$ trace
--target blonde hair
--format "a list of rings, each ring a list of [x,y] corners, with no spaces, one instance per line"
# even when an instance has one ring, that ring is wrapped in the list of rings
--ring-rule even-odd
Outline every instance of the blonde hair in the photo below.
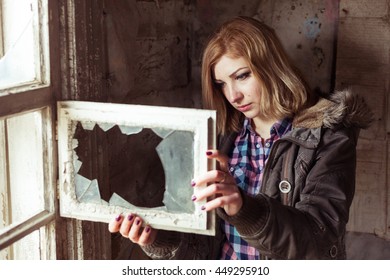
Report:
[[[290,62],[282,46],[273,29],[255,19],[247,17],[237,17],[223,24],[210,39],[204,51],[202,61],[202,84],[203,106],[208,109],[217,110],[217,132],[222,135],[240,130],[244,115],[232,107],[214,81],[213,74],[214,67],[223,55],[228,55],[233,58],[243,57],[247,61],[254,76],[259,79],[262,85],[262,101],[261,114],[267,118],[281,119],[287,117],[292,117],[299,111],[308,106],[310,100],[309,91],[306,82],[301,78],[299,73]]]

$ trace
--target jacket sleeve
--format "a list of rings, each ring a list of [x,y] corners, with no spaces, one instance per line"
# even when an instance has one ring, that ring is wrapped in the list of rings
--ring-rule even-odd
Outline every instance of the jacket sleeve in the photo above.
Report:
[[[345,249],[343,243],[346,225],[349,215],[349,208],[351,204],[355,186],[355,177],[356,155],[355,141],[351,138],[347,129],[335,131],[326,129],[315,154],[315,159],[305,178],[302,183],[298,197],[291,206],[283,205],[279,199],[261,193],[254,198],[243,194],[243,208],[234,216],[227,216],[223,210],[219,210],[218,215],[225,220],[235,226],[242,237],[252,246],[258,249],[262,255],[275,259],[318,259],[345,258]]]

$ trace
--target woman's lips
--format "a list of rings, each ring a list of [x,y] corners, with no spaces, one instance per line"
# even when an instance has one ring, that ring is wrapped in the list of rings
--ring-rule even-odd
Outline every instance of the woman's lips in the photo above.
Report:
[[[247,105],[238,106],[237,108],[239,111],[244,112],[249,111],[251,108],[251,104],[245,104]]]

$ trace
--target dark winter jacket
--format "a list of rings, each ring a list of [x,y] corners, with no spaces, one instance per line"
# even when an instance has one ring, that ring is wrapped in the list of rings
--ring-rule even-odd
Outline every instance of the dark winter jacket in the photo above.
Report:
[[[273,259],[346,259],[346,254],[344,238],[349,215],[349,210],[354,194],[355,187],[356,145],[360,128],[366,128],[372,120],[372,115],[362,98],[346,90],[331,95],[328,99],[321,99],[313,106],[301,112],[294,117],[292,130],[273,144],[263,177],[261,193],[254,197],[249,197],[243,193],[243,207],[235,216],[228,216],[221,207],[217,212],[219,217],[234,225],[242,237],[252,246],[258,249],[262,256]],[[144,248],[148,255],[154,258],[203,259],[214,259],[220,252],[221,234],[215,237],[167,232],[160,232],[157,240],[153,245]],[[232,134],[225,138],[219,150],[228,153],[231,149],[237,134]]]

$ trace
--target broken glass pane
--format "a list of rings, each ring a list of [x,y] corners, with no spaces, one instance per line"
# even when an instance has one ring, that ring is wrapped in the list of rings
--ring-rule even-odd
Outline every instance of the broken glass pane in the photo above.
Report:
[[[84,193],[85,193],[89,186],[91,181],[83,176],[76,174],[75,179],[75,187],[76,197],[80,202],[80,199]]]
[[[115,126],[115,124],[109,123],[100,123],[99,126],[103,131],[107,131],[113,127]]]
[[[135,127],[123,126],[119,126],[120,129],[122,133],[128,135],[132,134],[136,134],[142,131],[142,127]]]
[[[171,132],[172,134],[172,130],[165,129],[159,128],[154,128],[152,129],[159,137],[164,138],[166,138]]]
[[[95,179],[91,181],[88,187],[85,191],[78,199],[81,202],[87,202],[92,203],[101,204],[101,200],[99,188],[98,183],[96,179]]]
[[[194,204],[191,200],[193,189],[189,186],[193,177],[194,161],[193,149],[194,143],[194,136],[192,132],[157,128],[152,129],[136,127],[84,121],[80,123],[74,123],[75,128],[72,140],[73,158],[73,168],[75,173],[76,197],[79,202],[102,204],[107,204],[111,206],[120,206],[129,209],[144,208],[163,209],[169,212],[188,213],[194,213]],[[108,156],[108,182],[99,182],[93,175],[94,163],[88,161],[94,160],[92,148],[96,147],[96,143],[103,140],[98,138],[105,137],[109,147]],[[105,199],[100,195],[107,192],[109,189],[109,196]]]
[[[87,121],[89,122],[81,122],[82,126],[85,130],[93,130],[96,124],[97,123],[93,122]]]
[[[192,196],[191,192],[190,183],[193,176],[194,159],[193,154],[193,142],[194,140],[193,133],[186,131],[174,131],[167,136],[159,145],[157,148],[158,153],[163,163],[164,170],[166,175],[166,182],[165,187],[166,189],[163,202],[169,212],[179,212],[190,213],[194,211],[194,203],[188,198]]]

